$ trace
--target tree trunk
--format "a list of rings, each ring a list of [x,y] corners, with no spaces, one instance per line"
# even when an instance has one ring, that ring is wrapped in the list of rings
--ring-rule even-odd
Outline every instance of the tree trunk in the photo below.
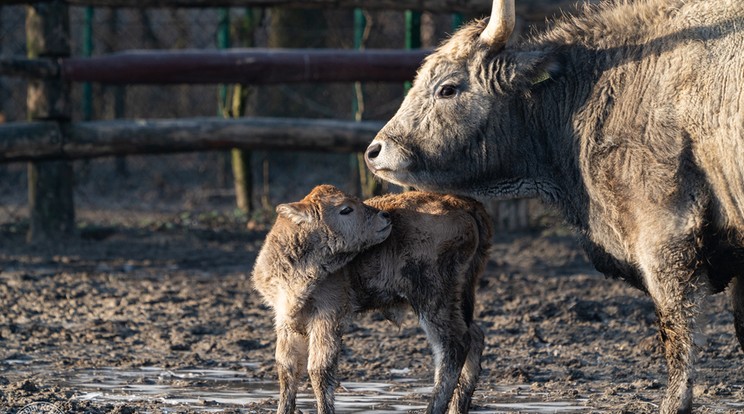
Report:
[[[237,208],[245,214],[250,214],[253,209],[253,188],[252,155],[250,151],[234,148],[231,153],[232,168]],[[230,31],[237,40],[237,46],[242,47],[255,47],[255,34],[256,20],[252,9],[247,9],[245,15],[236,21],[237,24],[231,24]],[[251,91],[247,85],[238,84],[233,86],[232,117],[238,118],[246,115],[248,101],[248,96]]]
[[[253,209],[253,202],[252,198],[253,190],[253,179],[251,157],[251,151],[237,148],[231,149],[231,160],[237,208],[245,214],[250,214]],[[237,118],[245,115],[246,110],[247,92],[245,85],[235,85],[233,88],[233,102],[232,117]]]

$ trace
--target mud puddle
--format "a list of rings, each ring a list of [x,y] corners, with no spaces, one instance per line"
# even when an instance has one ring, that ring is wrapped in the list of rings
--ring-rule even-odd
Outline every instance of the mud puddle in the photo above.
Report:
[[[105,368],[51,371],[18,362],[13,365],[13,372],[8,378],[19,374],[32,377],[48,386],[65,388],[75,390],[72,400],[100,404],[127,405],[144,403],[145,407],[157,407],[154,412],[186,412],[200,413],[221,412],[229,408],[242,413],[242,408],[274,406],[278,393],[278,384],[274,381],[256,380],[250,372],[251,364],[245,364],[246,370],[212,369],[186,369],[174,370],[156,367],[144,367],[133,369]],[[336,407],[339,412],[360,414],[367,413],[398,413],[424,409],[426,400],[432,389],[421,379],[401,378],[386,382],[342,382],[336,393]],[[489,394],[500,393],[507,399],[498,403],[477,405],[471,412],[484,414],[518,412],[541,413],[560,413],[587,412],[586,399],[571,401],[545,402],[539,393],[530,394],[530,387],[526,385],[506,386],[488,390]],[[315,411],[312,389],[307,384],[298,395],[298,408],[304,412]],[[483,391],[477,391],[475,401],[480,400],[478,393]]]

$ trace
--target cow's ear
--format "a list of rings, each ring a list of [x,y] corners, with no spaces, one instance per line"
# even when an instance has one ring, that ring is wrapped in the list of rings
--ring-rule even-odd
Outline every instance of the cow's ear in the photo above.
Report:
[[[514,79],[520,84],[514,86],[531,88],[534,85],[538,85],[556,78],[561,75],[561,64],[552,53],[539,51],[529,51],[525,52],[514,52],[510,59],[513,65],[514,75]]]
[[[282,204],[281,204],[276,207],[276,211],[278,215],[289,219],[296,224],[309,223],[313,221],[313,215],[309,203],[299,202]]]

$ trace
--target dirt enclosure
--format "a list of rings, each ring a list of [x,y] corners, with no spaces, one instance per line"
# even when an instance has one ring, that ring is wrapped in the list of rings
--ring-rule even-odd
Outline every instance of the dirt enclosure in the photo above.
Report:
[[[153,220],[131,220],[131,224],[81,227],[80,238],[51,246],[30,246],[25,243],[23,224],[2,224],[0,233],[0,413],[28,413],[32,403],[51,403],[61,413],[208,412],[272,412],[277,392],[273,358],[274,335],[270,313],[250,287],[250,270],[267,230],[266,224],[228,215],[175,213]],[[656,330],[656,320],[650,299],[619,281],[609,280],[594,271],[569,235],[549,229],[528,233],[497,235],[478,292],[477,321],[486,332],[487,348],[484,355],[482,379],[474,399],[474,413],[655,413],[667,380]],[[338,412],[405,412],[424,408],[433,376],[431,354],[422,332],[411,315],[399,329],[375,314],[359,315],[346,336],[337,395]],[[695,387],[696,413],[744,413],[744,355],[736,342],[727,296],[719,294],[708,303]],[[299,402],[302,412],[314,412],[308,383]]]

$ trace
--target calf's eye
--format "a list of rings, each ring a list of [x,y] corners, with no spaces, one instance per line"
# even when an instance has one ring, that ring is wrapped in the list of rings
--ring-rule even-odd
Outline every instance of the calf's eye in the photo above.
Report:
[[[440,86],[437,92],[437,97],[442,98],[448,98],[452,97],[456,95],[457,91],[456,87],[454,85],[446,84],[441,86]]]
[[[343,215],[347,215],[353,212],[353,208],[347,206],[340,210],[339,214]]]

